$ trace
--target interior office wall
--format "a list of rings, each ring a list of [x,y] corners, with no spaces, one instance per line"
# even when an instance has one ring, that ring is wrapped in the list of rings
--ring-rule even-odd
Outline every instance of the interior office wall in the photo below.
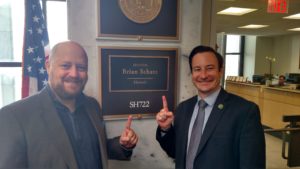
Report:
[[[101,65],[99,63],[99,57],[97,51],[97,46],[144,47],[179,47],[179,56],[178,60],[179,64],[178,81],[178,102],[186,99],[196,94],[196,91],[191,82],[190,72],[188,64],[188,56],[193,47],[201,43],[201,21],[202,13],[200,12],[202,8],[202,2],[207,0],[193,0],[189,1],[183,0],[180,1],[181,6],[180,27],[181,40],[168,42],[169,41],[137,41],[115,40],[106,40],[97,38],[97,1],[68,0],[68,21],[69,39],[76,41],[82,44],[87,51],[89,62],[89,80],[85,89],[85,93],[100,100],[100,91],[101,79],[99,78]],[[115,161],[109,161],[110,168],[135,169],[133,168],[144,169],[153,169],[157,168],[161,169],[174,168],[174,164],[172,159],[168,158],[166,154],[162,151],[155,139],[155,133],[157,125],[153,117],[148,119],[134,120],[132,126],[139,136],[139,142],[134,151],[132,159],[130,162]],[[126,120],[115,120],[113,121],[106,121],[106,126],[108,137],[118,136],[123,130]]]
[[[274,43],[273,49],[274,53],[274,57],[277,59],[275,60],[273,69],[274,74],[283,74],[291,71],[290,66],[291,60],[292,56],[291,58],[292,52],[291,54],[292,48],[292,42],[291,40],[292,36],[277,36],[273,38]]]
[[[225,33],[223,32],[219,33],[217,33],[216,38],[216,45],[218,49],[217,50],[223,57],[225,54],[225,44],[224,46],[225,42]]]
[[[255,69],[254,74],[262,74],[269,73],[269,64],[265,57],[267,56],[269,57],[273,57],[273,38],[267,37],[257,37],[256,43],[255,60]]]
[[[260,74],[269,73],[269,63],[265,58],[266,56],[271,57],[275,57],[276,61],[272,63],[272,73],[277,75],[288,73],[299,73],[300,71],[299,67],[300,47],[300,35],[281,35],[283,36],[265,37],[257,37],[256,50],[255,73],[256,74]]]
[[[287,36],[282,36],[274,37],[274,50],[276,58],[278,58],[274,65],[274,71],[276,74],[295,73],[300,73],[299,64],[299,60],[300,56],[299,51],[300,53],[300,35],[285,35]]]
[[[204,45],[210,46],[214,48],[215,48],[216,44],[217,35],[216,32],[216,21],[215,23],[216,17],[216,13],[215,8],[216,0],[200,0],[202,8],[200,8],[201,14],[204,17],[201,17],[201,39],[201,43]]]
[[[292,46],[291,57],[290,70],[291,68],[290,72],[299,73],[300,73],[300,35],[296,35],[292,37]]]
[[[217,52],[221,54],[224,58],[225,54],[225,44],[224,46],[225,42],[224,43],[225,39],[225,33],[223,32],[219,33],[217,33],[216,36],[215,47],[217,48]],[[221,82],[220,82],[223,87],[225,87],[226,83],[225,85],[225,79],[223,78],[225,78],[224,76],[221,80]]]
[[[247,79],[252,81],[252,75],[254,74],[255,66],[255,59],[256,41],[256,36],[246,36],[245,39],[244,63],[244,71],[243,69],[244,75],[242,76],[247,77],[249,78]]]

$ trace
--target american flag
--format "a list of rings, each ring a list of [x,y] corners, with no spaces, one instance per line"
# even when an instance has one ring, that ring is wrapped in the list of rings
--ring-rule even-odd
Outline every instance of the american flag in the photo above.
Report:
[[[43,88],[47,84],[47,80],[48,76],[45,67],[44,68],[45,59],[48,58],[49,50],[49,45],[48,34],[45,21],[40,2],[40,0],[25,0],[25,27],[24,31],[23,54],[23,59],[22,68],[23,72],[22,83],[22,98],[29,96],[35,93]]]

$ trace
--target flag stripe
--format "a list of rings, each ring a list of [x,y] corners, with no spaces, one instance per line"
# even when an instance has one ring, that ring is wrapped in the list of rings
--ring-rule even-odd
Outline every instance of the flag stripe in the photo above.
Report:
[[[23,76],[22,81],[22,98],[23,98],[29,95],[29,89],[28,91],[29,87],[29,77],[27,76]]]

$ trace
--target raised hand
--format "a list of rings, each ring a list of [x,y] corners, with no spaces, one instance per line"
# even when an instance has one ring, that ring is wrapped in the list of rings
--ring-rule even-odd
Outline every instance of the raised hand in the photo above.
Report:
[[[135,132],[131,129],[132,118],[131,114],[128,118],[127,122],[126,123],[125,128],[121,135],[120,140],[120,144],[126,148],[134,148],[136,145],[138,141],[138,137]]]
[[[167,101],[165,96],[162,96],[162,98],[163,108],[159,111],[161,112],[158,112],[156,116],[156,120],[158,124],[162,130],[166,130],[170,128],[174,119],[174,117],[173,113],[169,111]]]

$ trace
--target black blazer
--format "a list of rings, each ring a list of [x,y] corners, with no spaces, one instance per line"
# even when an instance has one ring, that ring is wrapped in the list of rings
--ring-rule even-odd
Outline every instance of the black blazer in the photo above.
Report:
[[[17,169],[21,168],[40,169],[50,168],[57,169],[76,169],[78,168],[74,153],[68,136],[50,97],[47,90],[43,89],[40,93],[6,106],[0,109],[0,169]],[[85,96],[84,105],[94,127],[98,135],[99,144],[102,160],[103,169],[107,169],[107,157],[114,159],[128,160],[132,152],[126,151],[119,145],[119,138],[109,139],[107,141],[105,131],[104,122],[101,115],[101,111],[98,102],[91,97]]]
[[[201,139],[197,154],[194,161],[194,169],[265,169],[265,141],[263,129],[260,120],[260,112],[257,105],[238,96],[226,92],[225,90],[221,89],[206,125]],[[175,158],[176,169],[185,169],[186,155],[188,135],[188,130],[194,107],[197,101],[197,95],[179,104],[175,112],[174,126],[168,131],[166,135],[162,136],[161,131],[158,126],[156,137],[161,146],[169,156]]]

